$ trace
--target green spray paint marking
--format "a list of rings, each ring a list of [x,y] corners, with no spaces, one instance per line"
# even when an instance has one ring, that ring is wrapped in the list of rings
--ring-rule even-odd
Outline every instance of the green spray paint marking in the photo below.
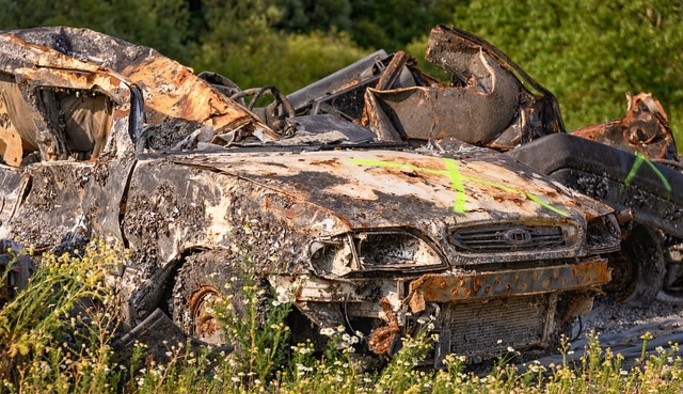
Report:
[[[568,212],[547,203],[534,194],[522,191],[494,182],[478,178],[463,176],[460,172],[454,159],[444,158],[444,163],[446,170],[439,170],[407,164],[377,160],[351,159],[352,162],[359,165],[368,166],[390,168],[396,168],[429,174],[444,176],[449,178],[451,182],[451,186],[456,193],[453,209],[454,212],[461,214],[466,212],[466,196],[463,181],[468,181],[497,188],[506,192],[523,195],[530,200],[547,209],[560,215],[567,217],[570,216]]]
[[[555,207],[552,205],[541,200],[541,198],[533,194],[529,193],[525,193],[525,194],[530,200],[535,202],[545,208],[565,217],[569,217],[570,216],[568,212],[559,208]]]
[[[629,173],[625,179],[624,183],[627,187],[632,182],[643,162],[645,162],[657,176],[658,176],[668,192],[672,192],[671,186],[666,178],[656,166],[651,161],[644,157],[641,153],[637,151],[635,155],[636,155],[636,159]]]
[[[556,213],[562,216],[566,217],[570,216],[568,212],[552,205],[542,200],[540,197],[528,192],[520,191],[495,182],[489,181],[483,179],[466,177],[470,180],[482,184],[492,186],[507,192],[512,193],[516,193],[525,195],[528,199],[547,209]]]
[[[466,210],[465,203],[466,205],[466,196],[460,173],[456,162],[452,159],[445,159],[445,164],[446,170],[451,181],[451,186],[456,192],[456,196],[453,209],[457,213],[464,213]]]

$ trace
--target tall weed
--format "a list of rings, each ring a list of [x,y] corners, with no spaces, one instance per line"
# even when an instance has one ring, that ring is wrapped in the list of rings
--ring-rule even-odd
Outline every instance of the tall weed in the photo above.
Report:
[[[102,242],[94,242],[83,251],[61,256],[46,255],[41,258],[40,266],[28,285],[0,310],[0,353],[2,380],[0,392],[44,393],[255,393],[259,392],[296,393],[585,393],[603,392],[620,393],[656,392],[675,393],[683,391],[680,350],[677,344],[657,348],[655,355],[644,352],[651,335],[642,336],[643,352],[637,360],[624,360],[623,356],[600,346],[598,334],[591,334],[582,356],[575,359],[568,340],[562,339],[559,350],[564,356],[560,365],[531,362],[521,368],[511,364],[514,348],[502,355],[487,374],[472,371],[466,357],[450,354],[443,359],[444,368],[437,370],[424,365],[437,338],[432,332],[432,321],[426,321],[416,335],[402,338],[402,345],[383,369],[367,370],[366,356],[356,354],[366,339],[362,334],[349,332],[342,326],[322,329],[321,334],[328,337],[326,349],[318,355],[311,341],[295,344],[289,343],[290,333],[285,323],[292,304],[278,302],[247,272],[241,288],[224,290],[226,294],[213,303],[215,316],[224,326],[226,338],[237,346],[233,353],[217,353],[216,349],[195,347],[183,344],[171,345],[162,363],[142,344],[136,344],[126,365],[114,364],[112,351],[118,308],[113,292],[103,281],[108,269],[123,259],[123,252]],[[242,303],[237,314],[233,303]]]

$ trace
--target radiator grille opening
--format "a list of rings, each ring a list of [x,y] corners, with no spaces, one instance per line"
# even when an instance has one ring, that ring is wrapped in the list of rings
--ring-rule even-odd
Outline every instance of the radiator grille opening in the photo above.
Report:
[[[494,300],[484,303],[478,302],[472,303],[448,304],[445,308],[442,323],[444,329],[448,330],[450,337],[450,352],[469,357],[494,357],[501,354],[508,346],[521,349],[544,344],[545,340],[544,336],[546,318],[554,318],[547,316],[549,310],[547,296],[529,296],[506,299]]]
[[[503,253],[521,251],[554,249],[567,245],[561,226],[537,226],[511,225],[504,226],[470,228],[458,229],[451,233],[450,240],[459,251],[467,253]]]

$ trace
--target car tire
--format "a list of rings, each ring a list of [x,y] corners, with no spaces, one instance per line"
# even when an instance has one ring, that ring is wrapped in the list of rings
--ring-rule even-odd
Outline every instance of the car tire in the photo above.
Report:
[[[683,302],[683,244],[679,243],[678,244],[670,245],[664,254],[667,267],[667,272],[664,285],[663,286],[663,291],[678,302]]]
[[[636,224],[625,239],[621,243],[621,252],[611,257],[609,263],[612,270],[612,280],[604,289],[618,300],[628,305],[639,308],[647,308],[653,303],[663,286],[666,273],[666,263],[663,253],[661,239],[654,230],[646,226]]]
[[[0,277],[5,277],[6,283],[0,284],[0,306],[2,306],[8,301],[15,296],[16,292],[26,286],[30,278],[36,270],[36,265],[33,259],[28,255],[21,252],[23,248],[21,245],[9,239],[0,239]],[[11,264],[13,270],[5,276],[5,268]]]
[[[187,256],[182,266],[178,269],[173,286],[173,292],[169,304],[170,314],[175,324],[186,334],[203,342],[213,345],[221,345],[225,344],[222,327],[210,309],[212,301],[230,291],[233,297],[233,305],[239,314],[244,310],[243,301],[240,295],[240,291],[243,286],[243,272],[239,265],[240,260],[225,251],[205,251]]]

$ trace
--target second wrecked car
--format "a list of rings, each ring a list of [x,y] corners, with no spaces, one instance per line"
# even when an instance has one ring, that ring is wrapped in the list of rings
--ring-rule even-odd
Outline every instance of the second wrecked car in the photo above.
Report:
[[[419,318],[432,316],[439,337],[433,362],[452,352],[477,357],[492,357],[509,345],[519,349],[548,346],[573,318],[589,310],[594,296],[611,277],[604,255],[619,249],[619,228],[609,207],[566,188],[506,156],[490,151],[468,150],[439,154],[416,150],[403,143],[386,143],[370,130],[350,123],[342,127],[333,117],[301,118],[276,131],[220,88],[152,50],[91,31],[67,28],[45,28],[2,33],[0,43],[4,59],[0,62],[1,150],[6,164],[0,164],[0,238],[16,237],[40,250],[67,250],[97,237],[119,240],[133,253],[119,272],[119,292],[125,315],[126,339],[170,335],[158,329],[170,320],[186,334],[212,344],[222,341],[207,301],[220,292],[221,284],[240,274],[245,259],[256,268],[273,297],[290,297],[295,308],[293,322],[312,334],[323,328],[342,326],[366,334],[365,352],[390,355],[402,334],[417,328]],[[293,112],[281,99],[280,112]],[[233,144],[249,137],[258,143]]]

